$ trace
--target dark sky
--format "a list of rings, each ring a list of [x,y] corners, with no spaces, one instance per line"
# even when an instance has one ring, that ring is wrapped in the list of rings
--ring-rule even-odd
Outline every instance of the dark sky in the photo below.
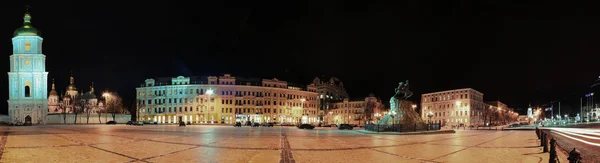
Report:
[[[541,104],[568,96],[582,96],[600,73],[598,66],[600,59],[600,28],[596,5],[566,1],[555,2],[543,1],[534,2],[508,1],[488,2],[452,1],[436,2],[418,1],[297,1],[195,1],[194,5],[176,1],[112,2],[104,1],[81,3],[46,1],[29,1],[33,25],[42,32],[49,78],[55,78],[60,92],[68,85],[69,70],[73,70],[78,88],[88,91],[90,82],[94,81],[98,91],[106,90],[117,91],[130,103],[134,100],[135,88],[147,78],[184,75],[218,75],[229,73],[235,76],[270,78],[274,77],[296,83],[308,84],[315,76],[326,75],[340,78],[353,98],[365,96],[372,92],[387,101],[400,81],[409,79],[415,95],[411,100],[418,101],[421,93],[468,87],[484,92],[484,100],[500,100],[513,107],[526,107],[528,103]],[[9,56],[12,52],[11,38],[14,30],[21,26],[25,2],[3,1],[0,5],[0,51],[5,58],[2,70],[9,72]],[[5,73],[0,85],[8,85]],[[8,99],[6,89],[0,99]],[[0,105],[3,111],[8,106]]]

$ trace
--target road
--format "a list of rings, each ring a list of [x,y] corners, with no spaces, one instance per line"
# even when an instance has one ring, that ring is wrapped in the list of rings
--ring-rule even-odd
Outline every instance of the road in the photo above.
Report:
[[[245,126],[240,128],[228,126],[188,126],[184,127],[147,125],[143,126],[109,125],[47,125],[43,126],[15,127],[0,127],[2,135],[0,142],[0,162],[228,162],[346,162],[543,162],[548,159],[548,153],[543,153],[534,131],[490,131],[462,130],[452,134],[420,135],[385,135],[365,134],[355,131],[343,131],[325,128],[319,128],[312,130],[302,130],[291,127],[254,128]]]
[[[588,124],[583,124],[574,126],[562,127],[547,127],[543,129],[551,129],[551,135],[557,140],[557,144],[568,152],[575,148],[581,152],[583,160],[600,160],[600,123],[592,123]]]

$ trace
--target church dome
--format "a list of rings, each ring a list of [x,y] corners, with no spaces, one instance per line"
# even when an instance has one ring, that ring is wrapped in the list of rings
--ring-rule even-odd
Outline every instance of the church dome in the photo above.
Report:
[[[72,91],[76,91],[77,90],[74,83],[74,78],[71,74],[70,81],[70,83],[67,88],[67,90]]]
[[[24,21],[23,26],[19,28],[14,31],[14,36],[40,36],[41,34],[38,30],[31,25],[31,17],[28,12],[26,12],[24,18],[23,17]]]
[[[58,96],[57,92],[53,89],[54,90],[51,90],[49,94],[51,95],[49,96]]]

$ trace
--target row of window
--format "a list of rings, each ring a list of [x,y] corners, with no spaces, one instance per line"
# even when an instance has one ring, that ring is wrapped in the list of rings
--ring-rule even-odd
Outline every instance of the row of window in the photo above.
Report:
[[[260,114],[269,113],[283,113],[284,109],[258,108],[235,108],[235,114],[236,113],[262,113]],[[193,112],[195,108],[189,107],[169,107],[167,108],[153,108],[153,112],[152,113],[168,113],[185,112]],[[221,113],[233,113],[234,109],[234,108],[221,108]],[[196,107],[195,110],[197,112],[207,112],[209,111],[207,107]],[[306,110],[305,109],[304,114],[309,114],[307,113],[313,114],[313,115],[317,113],[316,111]],[[149,109],[140,109],[140,113],[141,112],[151,113],[151,111],[151,109],[147,108]],[[291,113],[300,114],[300,110],[292,110]],[[214,112],[214,106],[213,108],[211,105],[210,112]]]
[[[263,95],[269,97],[272,95],[272,97],[277,97],[278,94],[280,98],[286,97],[289,99],[297,99],[316,100],[316,97],[303,96],[299,95],[291,94],[280,93],[280,94],[268,92],[243,91],[235,91],[235,96],[254,96],[263,97]],[[169,94],[167,95],[178,94],[194,94],[194,89],[180,89],[178,90],[156,90],[152,93],[152,91],[148,92],[148,95],[156,95],[159,96]],[[228,90],[222,90],[220,95],[233,95],[234,91]],[[205,94],[205,90],[203,89],[195,89],[195,94],[200,95],[201,95]],[[143,96],[146,92],[138,92],[139,96]]]

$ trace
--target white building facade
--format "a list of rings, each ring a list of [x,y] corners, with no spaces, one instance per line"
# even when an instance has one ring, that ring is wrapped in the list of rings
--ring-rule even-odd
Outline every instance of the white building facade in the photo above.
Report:
[[[237,122],[247,122],[258,123],[269,122],[289,124],[307,123],[316,124],[320,122],[317,117],[318,111],[317,88],[313,85],[309,85],[304,88],[290,85],[285,81],[276,79],[237,78],[228,74],[218,77],[214,76],[202,77],[184,77],[147,79],[140,87],[136,88],[137,101],[138,121],[153,121],[159,123],[177,123],[181,121],[188,123],[211,124],[231,124]]]
[[[483,119],[481,119],[481,110],[488,107],[483,100],[483,93],[470,88],[466,88],[462,89],[459,89],[423,94],[421,98],[421,118],[426,121],[429,121],[433,123],[440,123],[445,126],[475,125],[479,123],[483,123]],[[434,115],[429,119],[429,114]]]

